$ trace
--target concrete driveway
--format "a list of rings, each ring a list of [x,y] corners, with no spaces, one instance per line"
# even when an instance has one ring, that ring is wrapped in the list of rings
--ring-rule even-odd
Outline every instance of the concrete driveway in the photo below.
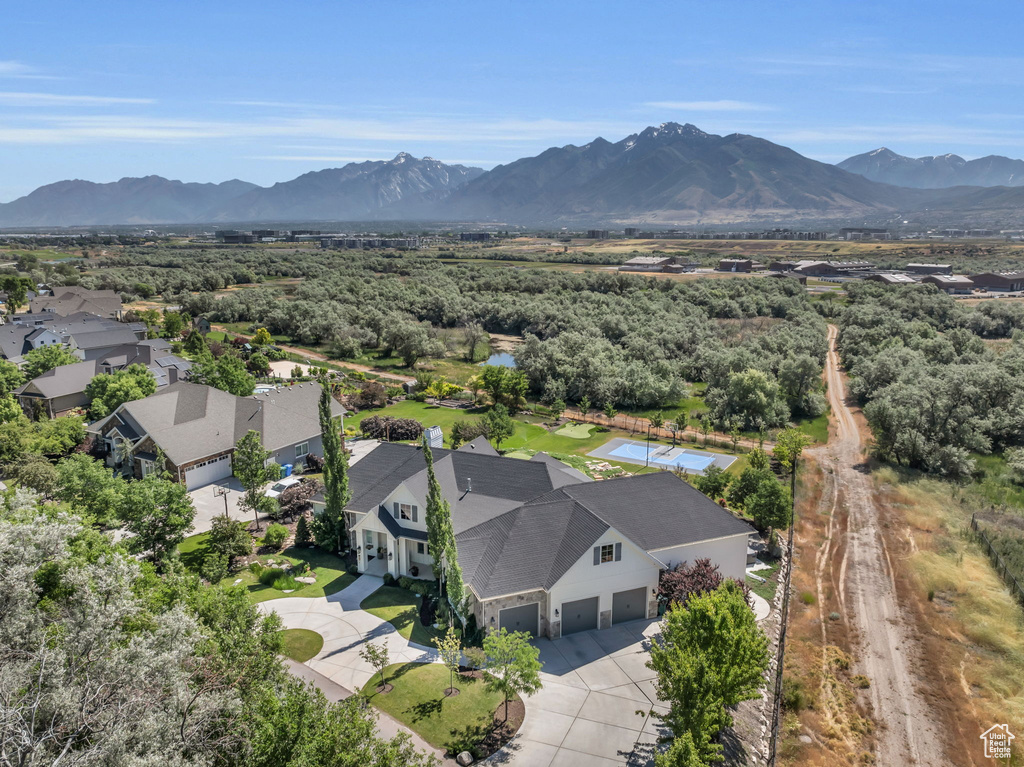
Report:
[[[209,531],[214,517],[225,515],[225,497],[216,493],[227,490],[227,513],[232,519],[248,521],[252,519],[252,515],[239,509],[238,504],[242,497],[243,491],[241,483],[234,477],[229,477],[191,491],[189,495],[196,510],[196,514],[193,524],[192,534],[196,534]]]
[[[541,691],[526,699],[526,716],[521,730],[509,745],[488,760],[493,764],[520,764],[535,767],[563,766],[610,767],[617,764],[638,767],[652,764],[660,725],[650,712],[668,710],[657,700],[653,682],[655,673],[646,668],[648,638],[658,632],[658,621],[644,620],[616,625],[609,629],[583,632],[555,640],[539,639],[534,641],[543,664]]]

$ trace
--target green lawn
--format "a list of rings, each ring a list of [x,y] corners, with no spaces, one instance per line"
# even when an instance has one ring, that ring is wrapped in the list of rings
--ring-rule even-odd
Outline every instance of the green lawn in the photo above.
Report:
[[[360,608],[392,624],[402,637],[420,645],[431,648],[435,647],[432,639],[441,637],[441,633],[431,627],[421,625],[419,618],[420,599],[410,591],[392,586],[383,586],[369,596],[361,603]]]
[[[772,580],[778,572],[781,564],[780,560],[777,559],[764,562],[764,564],[769,565],[771,569],[758,569],[755,574],[767,580],[764,584],[748,576],[746,578],[746,583],[751,591],[770,602],[774,599],[777,586],[777,580]]]
[[[823,444],[828,441],[829,419],[829,411],[827,411],[812,419],[804,419],[795,422],[796,428],[811,437],[815,444]]]
[[[501,694],[486,691],[484,680],[455,676],[455,687],[460,691],[458,695],[446,698],[443,691],[449,687],[450,673],[442,664],[425,664],[408,663],[392,665],[385,670],[386,681],[395,688],[386,694],[377,694],[376,689],[381,677],[378,673],[363,687],[363,693],[373,705],[402,722],[432,745],[456,753],[478,742],[491,729],[494,712],[502,702]]]
[[[536,416],[519,415],[515,419],[516,430],[513,436],[502,443],[501,447],[507,454],[517,458],[528,458],[537,452],[545,452],[554,456],[572,456],[585,457],[592,451],[615,437],[641,439],[641,435],[633,435],[621,429],[605,429],[592,424],[567,424],[552,433],[539,424],[543,419]],[[469,410],[456,410],[410,400],[406,400],[382,409],[366,410],[346,419],[345,425],[358,427],[362,420],[373,415],[387,415],[402,418],[413,418],[426,426],[439,425],[445,435],[445,445],[450,446],[450,432],[455,420],[474,421],[481,419],[488,408],[476,408]],[[644,472],[644,467],[622,462],[606,461],[631,473]],[[696,444],[683,441],[679,443],[732,455],[730,450],[705,447],[701,438]],[[741,454],[730,472],[740,472],[745,464]],[[670,444],[672,442],[652,440],[652,444]]]
[[[258,577],[246,568],[230,575],[220,583],[225,586],[234,585],[236,581],[247,588],[252,602],[261,602],[289,596],[318,597],[333,594],[351,584],[356,577],[347,573],[343,561],[335,556],[317,549],[298,549],[293,547],[276,554],[258,556],[258,560],[265,566],[270,559],[279,564],[286,561],[294,565],[304,561],[316,575],[316,583],[307,585],[290,593],[285,593],[259,583]],[[208,552],[208,532],[186,538],[178,548],[183,564],[192,571],[198,572],[203,559]]]
[[[324,641],[322,636],[316,632],[305,629],[287,629],[280,632],[283,640],[283,654],[289,658],[302,663],[306,662],[317,655],[323,647]]]

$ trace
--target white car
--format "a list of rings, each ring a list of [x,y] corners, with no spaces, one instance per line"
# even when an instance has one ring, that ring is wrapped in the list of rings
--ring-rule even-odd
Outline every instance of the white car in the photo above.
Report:
[[[283,492],[289,488],[302,483],[302,478],[293,476],[281,479],[265,491],[265,496],[273,498],[278,498]]]

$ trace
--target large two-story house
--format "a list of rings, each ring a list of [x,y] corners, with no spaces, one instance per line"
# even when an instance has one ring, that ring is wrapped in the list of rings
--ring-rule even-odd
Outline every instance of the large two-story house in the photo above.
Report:
[[[470,608],[481,628],[501,627],[552,637],[609,626],[625,621],[657,616],[656,590],[661,570],[708,556],[726,576],[743,578],[750,526],[671,473],[663,472],[595,482],[582,473],[541,452],[528,461],[501,457],[481,438],[455,451],[434,449],[435,472],[443,494],[451,507],[459,560],[470,597]],[[426,507],[428,481],[422,447],[383,442],[350,468],[349,480],[352,496],[346,510],[359,570],[370,574],[432,578],[433,557],[427,546]]]

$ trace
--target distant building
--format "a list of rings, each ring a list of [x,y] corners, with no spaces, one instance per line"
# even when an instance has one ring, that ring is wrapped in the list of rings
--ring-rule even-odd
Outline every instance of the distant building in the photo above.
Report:
[[[1010,292],[1024,290],[1024,271],[1010,271],[1006,272],[989,272],[969,276],[975,287],[989,291]]]
[[[639,231],[637,227],[626,227],[624,230],[625,237],[630,239],[635,238]]]
[[[419,248],[420,242],[418,237],[399,238],[361,237],[359,238],[322,238],[319,245],[324,249],[358,249]]]
[[[273,238],[279,238],[284,234],[279,230],[272,230],[266,229],[264,230],[253,230],[252,234],[256,239]]]
[[[842,277],[864,277],[864,273],[874,269],[874,265],[868,262],[860,261],[838,262],[816,261],[801,261],[793,270],[809,276]]]
[[[460,241],[469,242],[484,242],[492,240],[492,233],[488,232],[460,232]]]
[[[768,275],[769,277],[795,279],[802,285],[806,285],[807,281],[807,276],[793,271],[773,271]]]
[[[917,280],[913,277],[909,275],[901,273],[878,273],[869,275],[864,278],[867,281],[873,281],[880,282],[887,285],[909,285],[916,284]]]
[[[788,272],[797,268],[802,262],[798,261],[774,261],[769,264],[768,269],[771,272]]]
[[[674,264],[674,259],[670,257],[656,256],[639,256],[628,260],[619,267],[619,271],[661,272],[666,270],[666,268]]]
[[[222,230],[216,232],[216,239],[226,244],[250,244],[255,242],[257,238],[252,233],[242,232],[235,230]]]
[[[718,262],[717,271],[730,272],[751,272],[757,270],[763,269],[764,265],[749,259],[723,259]]]
[[[587,231],[587,239],[601,240],[608,239],[609,235],[609,230],[602,230],[592,229]]]
[[[840,235],[843,240],[889,240],[893,238],[890,232],[885,229],[862,227],[848,227],[840,229]]]
[[[950,294],[970,294],[975,284],[971,278],[960,275],[948,275],[930,274],[921,279],[921,284],[934,284],[941,290]]]
[[[908,273],[917,274],[937,274],[952,275],[952,265],[946,264],[910,263],[904,268]]]
[[[302,240],[312,240],[320,237],[323,233],[319,230],[290,230],[287,239],[292,242]]]

